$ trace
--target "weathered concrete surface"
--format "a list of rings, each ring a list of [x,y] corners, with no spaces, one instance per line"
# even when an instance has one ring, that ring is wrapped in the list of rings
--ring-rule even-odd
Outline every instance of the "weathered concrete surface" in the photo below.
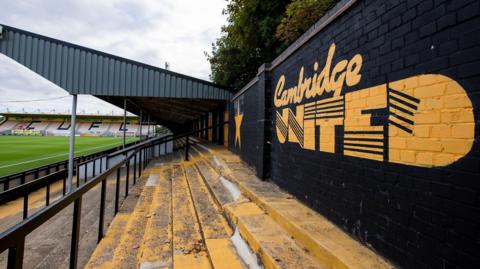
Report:
[[[248,204],[227,205],[227,213],[232,220],[242,227],[246,236],[255,244],[262,241],[255,237],[252,230],[260,229],[251,223],[259,223],[259,221],[250,222],[248,218],[249,211],[255,211],[255,206],[257,206],[268,215],[268,219],[262,218],[263,222],[272,221],[285,231],[322,264],[329,268],[393,268],[393,266],[384,259],[349,236],[322,216],[311,209],[305,206],[272,183],[260,180],[253,174],[252,170],[248,167],[233,154],[224,148],[209,144],[208,150],[203,149],[202,153],[208,161],[208,163],[227,179],[237,184],[243,195],[256,205]]]
[[[188,183],[193,202],[199,221],[204,241],[205,241],[211,262],[214,268],[223,268],[228,269],[243,268],[243,264],[236,254],[236,251],[230,240],[233,232],[222,213],[211,196],[203,180],[199,174],[197,169],[193,163],[185,162],[184,165]]]
[[[149,178],[157,177],[156,189],[152,201],[148,220],[141,248],[137,256],[140,267],[151,268],[172,266],[173,261],[172,252],[172,200],[171,196],[172,186],[172,165],[160,165],[150,169]]]
[[[183,168],[181,165],[174,165],[173,168],[172,191],[173,231],[173,243],[174,267],[183,268],[211,268],[206,249],[205,241],[203,241],[193,202],[189,194],[189,189]]]
[[[152,162],[141,181],[146,183],[133,210],[118,215],[107,234],[98,247],[89,263],[89,268],[245,268],[244,262],[240,259],[230,238],[233,230],[237,228],[243,238],[260,259],[265,268],[390,268],[391,266],[380,257],[351,238],[314,211],[304,206],[273,184],[257,179],[252,170],[231,153],[220,147],[210,145],[192,147],[190,161],[184,161],[183,151],[178,151],[159,162]],[[235,200],[221,181],[220,175],[238,186],[243,194]]]

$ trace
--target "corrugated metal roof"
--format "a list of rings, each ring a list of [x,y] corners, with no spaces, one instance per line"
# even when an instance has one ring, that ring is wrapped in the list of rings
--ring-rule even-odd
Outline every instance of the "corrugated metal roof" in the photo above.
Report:
[[[16,61],[73,94],[86,94],[98,96],[154,97],[183,98],[195,99],[228,100],[232,97],[232,93],[228,89],[210,82],[187,76],[156,67],[73,44],[3,25],[3,35],[0,39],[0,52]]]

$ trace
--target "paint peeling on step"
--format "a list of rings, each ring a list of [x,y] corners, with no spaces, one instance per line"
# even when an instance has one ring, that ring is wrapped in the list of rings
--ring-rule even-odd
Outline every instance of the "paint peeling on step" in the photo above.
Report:
[[[172,268],[173,266],[171,262],[144,262],[140,264],[140,269],[149,269],[166,268]]]
[[[235,201],[241,196],[241,192],[240,191],[235,184],[231,182],[222,176],[220,176],[220,179],[225,188],[229,191],[230,194],[234,201]]]
[[[148,187],[152,187],[157,185],[159,179],[159,175],[157,174],[150,174],[146,183],[147,188]]]
[[[216,166],[218,167],[222,165],[221,164],[217,156],[214,155],[213,158],[214,161]]]
[[[261,269],[264,267],[260,265],[257,257],[254,252],[253,252],[245,241],[241,236],[239,232],[238,227],[231,238],[231,240],[236,250],[238,255],[247,266],[248,268],[253,269]]]

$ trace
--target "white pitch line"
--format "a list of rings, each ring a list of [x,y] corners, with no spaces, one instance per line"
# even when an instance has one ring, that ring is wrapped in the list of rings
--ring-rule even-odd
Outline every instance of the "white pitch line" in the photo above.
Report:
[[[0,169],[10,167],[24,164],[34,162],[41,160],[44,160],[54,158],[61,156],[67,155],[68,157],[68,151],[67,153],[59,154],[47,157],[37,159],[21,162],[8,165],[0,166]],[[78,153],[88,151],[94,149],[103,148],[109,146],[119,144],[117,143],[111,143],[113,144],[109,144],[97,147],[85,149],[85,150],[76,151],[76,153]]]

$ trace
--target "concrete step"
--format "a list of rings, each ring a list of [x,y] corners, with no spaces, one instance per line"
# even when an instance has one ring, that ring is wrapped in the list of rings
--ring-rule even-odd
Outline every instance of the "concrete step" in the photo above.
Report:
[[[289,234],[260,209],[255,204],[247,202],[248,206],[244,207],[230,207],[227,209],[234,220],[241,235],[247,242],[255,253],[260,256],[265,268],[330,268],[317,260],[300,245],[291,238]],[[242,209],[239,213],[235,209]]]
[[[199,222],[203,238],[206,244],[210,259],[214,268],[219,269],[228,269],[243,268],[242,261],[238,256],[234,247],[230,239],[233,233],[231,229],[217,204],[216,204],[193,162],[184,162],[184,167],[190,192]]]
[[[226,178],[236,184],[244,195],[269,216],[268,219],[272,221],[313,255],[316,259],[329,268],[394,268],[391,264],[373,251],[362,245],[357,241],[349,236],[325,218],[311,209],[305,206],[271,182],[262,181],[255,177],[250,169],[233,154],[221,148],[209,147],[209,151],[204,153],[205,158],[211,166]],[[240,214],[247,214],[255,206],[249,205],[237,205]],[[242,223],[244,216],[238,217],[239,226],[246,228],[251,227],[255,221]],[[261,222],[268,223],[266,217],[257,219],[257,223]],[[230,217],[235,214],[229,212]]]
[[[232,231],[218,206],[214,201],[203,181],[195,165],[191,162],[184,162],[179,154],[168,157],[169,163],[153,161],[144,173],[140,182],[146,182],[133,209],[127,212],[122,212],[117,215],[89,261],[86,268],[223,268],[245,268],[235,251],[230,239]]]
[[[172,190],[172,165],[166,165],[160,164],[150,169],[146,186],[155,186],[155,190],[152,201],[148,220],[143,238],[142,246],[137,258],[140,268],[171,268],[173,263],[172,250],[172,200],[171,196]]]
[[[155,186],[149,186],[145,185],[136,205],[134,210],[131,215],[123,233],[120,242],[115,250],[114,256],[112,262],[113,268],[133,268],[137,267],[137,257],[142,241],[146,226],[149,216],[151,203],[153,198],[153,194],[155,190]],[[143,175],[141,180],[145,180],[146,174]]]
[[[189,194],[189,190],[184,171],[181,165],[174,164],[173,167],[172,190],[173,229],[173,268],[212,268],[208,258],[207,249],[202,237],[199,224],[196,215],[192,200]]]
[[[122,267],[123,266],[117,267],[119,263],[118,259],[123,259],[128,260],[125,264],[133,265],[132,261],[136,257],[131,254],[120,257],[120,251],[125,251],[125,248],[131,247],[128,244],[132,237],[131,230],[132,232],[135,219],[141,216],[139,207],[145,207],[145,195],[142,196],[146,179],[145,173],[141,175],[143,176],[139,178],[136,185],[131,187],[129,195],[120,205],[119,211],[112,221],[110,225],[106,230],[106,233],[100,243],[96,246],[95,250],[86,264],[85,268],[125,268],[128,266]],[[121,196],[123,196],[124,186],[124,179],[121,182]],[[131,252],[137,252],[136,248],[132,248]],[[111,209],[107,214],[113,212]],[[108,206],[113,208],[113,204]],[[111,203],[115,203],[113,199]]]
[[[103,267],[104,268],[112,268],[112,261],[114,253],[116,248],[120,242],[123,233],[128,222],[130,217],[130,213],[117,213],[114,219],[108,228],[108,232],[97,246],[94,252],[85,267],[86,269]]]
[[[202,159],[200,159],[194,162],[200,172],[204,180],[208,182],[207,187],[208,185],[211,192],[212,196],[216,198],[215,200],[220,207],[222,207],[225,205],[234,201],[232,196],[228,192],[224,185],[221,181],[220,174]]]
[[[233,200],[225,187],[221,188],[217,187],[213,192],[215,196],[220,197],[229,195],[231,202],[223,204],[225,214],[228,218],[233,226],[237,227],[241,235],[246,241],[251,248],[260,258],[266,268],[328,268],[323,265],[306,251],[296,242],[290,238],[289,234],[284,230],[267,215],[254,203],[241,197]],[[219,179],[219,174],[211,167],[209,163],[202,158],[210,158],[208,152],[204,152],[197,150],[199,157],[194,157],[194,160],[205,181],[206,185],[218,184],[222,184]],[[214,190],[214,185],[209,187]]]

